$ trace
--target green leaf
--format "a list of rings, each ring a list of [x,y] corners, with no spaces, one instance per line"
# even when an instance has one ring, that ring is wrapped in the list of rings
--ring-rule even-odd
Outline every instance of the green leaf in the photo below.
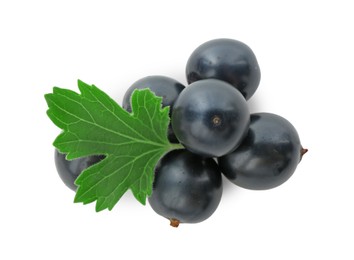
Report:
[[[44,95],[48,105],[47,114],[54,124],[64,131],[56,138],[53,144],[60,152],[67,154],[67,159],[75,159],[81,157],[93,155],[106,155],[105,159],[82,172],[76,181],[78,187],[74,201],[86,204],[96,201],[96,211],[107,209],[111,210],[128,189],[132,191],[136,199],[144,205],[146,201],[146,197],[151,195],[154,175],[154,169],[159,159],[170,150],[183,147],[179,144],[170,144],[167,138],[167,130],[169,122],[169,107],[161,108],[162,97],[157,97],[148,89],[134,91],[132,95],[132,113],[127,112],[105,93],[93,85],[89,85],[79,80],[78,85],[81,95],[70,90],[53,87],[53,93]]]

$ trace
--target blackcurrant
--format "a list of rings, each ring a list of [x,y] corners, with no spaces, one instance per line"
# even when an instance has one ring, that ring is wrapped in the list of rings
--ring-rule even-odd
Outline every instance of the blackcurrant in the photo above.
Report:
[[[282,117],[274,114],[266,113],[257,113],[251,115],[251,119],[250,128],[248,134],[238,149],[231,153],[218,159],[219,166],[224,175],[235,184],[241,187],[249,189],[258,190],[270,189],[279,186],[290,178],[294,172],[303,155],[307,150],[302,147],[297,131],[291,123]]]
[[[260,69],[255,55],[251,49],[245,44],[239,41],[230,39],[216,39],[207,42],[198,47],[191,55],[187,62],[186,71],[187,80],[189,84],[199,80],[213,78],[222,80],[228,82],[238,89],[247,100],[254,94],[259,84],[261,76]]]
[[[218,206],[222,196],[222,180],[220,171],[215,161],[210,158],[205,159],[184,149],[182,150],[175,150],[167,154],[160,160],[155,169],[155,176],[152,195],[148,199],[150,205],[156,213],[170,220],[172,226],[178,226],[179,223],[197,223],[205,220],[212,215]]]
[[[103,155],[85,157],[72,160],[67,160],[65,154],[61,153],[57,150],[55,150],[55,163],[57,171],[60,177],[66,186],[75,191],[76,191],[77,187],[75,184],[75,181],[82,171],[105,158]]]
[[[175,103],[171,121],[174,132],[178,140],[189,150],[200,155],[207,157],[219,157],[231,152],[240,144],[243,138],[247,133],[250,119],[250,115],[246,101],[239,91],[226,82],[214,79],[207,79],[194,82],[182,91]]]
[[[135,89],[141,89],[148,88],[155,93],[155,95],[159,96],[163,98],[162,103],[162,107],[170,106],[170,116],[172,113],[174,102],[175,102],[181,91],[186,87],[174,79],[164,76],[155,75],[157,76],[148,76],[141,79],[137,81],[129,88],[125,94],[124,99],[123,97],[122,107],[129,112],[132,111],[131,107],[131,103],[130,101],[132,93]],[[173,132],[171,125],[169,125],[168,132],[168,137],[171,142],[178,142]]]

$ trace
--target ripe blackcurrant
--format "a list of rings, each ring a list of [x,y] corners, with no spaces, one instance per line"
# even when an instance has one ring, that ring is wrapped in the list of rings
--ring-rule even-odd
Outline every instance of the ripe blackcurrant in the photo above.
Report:
[[[75,184],[75,181],[82,171],[105,158],[103,155],[85,157],[72,160],[68,160],[66,159],[66,155],[61,153],[56,150],[55,151],[55,163],[57,171],[60,177],[66,186],[75,191],[76,191],[77,187]]]
[[[156,213],[163,216],[171,221],[171,225],[176,227],[180,223],[197,223],[205,220],[211,216],[219,204],[222,194],[222,183],[221,174],[217,164],[212,158],[205,159],[186,150],[174,150],[163,157],[159,162],[155,169],[155,176],[152,195],[148,199],[151,206]]]
[[[219,165],[224,175],[235,184],[241,187],[249,189],[258,190],[270,189],[279,186],[290,178],[294,172],[303,154],[308,151],[302,147],[297,131],[289,121],[277,115],[268,113],[257,113],[251,115],[251,119],[250,128],[247,136],[238,149],[232,153],[218,159]]]
[[[251,49],[245,44],[239,41],[230,39],[216,39],[207,42],[198,47],[191,55],[187,63],[186,70],[187,80],[189,84],[202,79],[208,79],[213,78],[225,81],[237,88],[247,100],[254,94],[259,84],[261,76],[260,69],[256,57]]]
[[[175,103],[171,121],[174,132],[178,140],[189,150],[200,155],[207,157],[219,157],[231,152],[239,145],[246,134],[249,126],[250,116],[246,101],[239,91],[227,83],[219,80],[211,79],[196,81],[182,91]]]

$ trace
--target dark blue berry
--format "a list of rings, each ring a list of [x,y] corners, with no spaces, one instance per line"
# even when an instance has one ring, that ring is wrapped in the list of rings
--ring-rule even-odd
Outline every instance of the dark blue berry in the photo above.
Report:
[[[235,184],[241,187],[249,189],[258,190],[270,189],[279,186],[290,178],[294,172],[303,154],[308,151],[302,147],[297,131],[289,121],[277,115],[268,113],[257,113],[251,115],[250,129],[247,136],[239,148],[232,153],[218,159],[219,165],[224,175]]]
[[[211,79],[196,81],[183,90],[175,103],[172,115],[172,126],[177,139],[189,150],[200,155],[207,157],[219,157],[231,152],[238,147],[244,137],[247,133],[250,119],[250,115],[246,101],[239,91],[227,83],[219,80]]]
[[[237,88],[247,100],[254,94],[259,84],[261,76],[260,69],[256,57],[251,49],[245,44],[239,41],[230,39],[216,39],[207,42],[198,47],[191,55],[187,63],[186,70],[187,80],[189,84],[202,79],[208,79],[213,78],[225,81]]]
[[[57,171],[60,177],[66,186],[75,191],[76,191],[77,187],[75,184],[75,181],[82,171],[105,158],[103,155],[95,156],[90,156],[76,159],[72,160],[68,160],[66,159],[66,155],[61,153],[56,150],[55,151],[55,163]]]
[[[163,157],[159,162],[155,170],[155,176],[152,195],[148,199],[151,206],[156,213],[170,220],[172,226],[178,226],[179,223],[197,223],[205,220],[211,216],[218,206],[222,195],[222,180],[220,171],[216,162],[212,159],[205,159],[186,150],[174,150]]]

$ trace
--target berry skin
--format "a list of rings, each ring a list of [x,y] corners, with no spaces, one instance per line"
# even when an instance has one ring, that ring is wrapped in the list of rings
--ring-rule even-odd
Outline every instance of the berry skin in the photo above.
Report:
[[[103,159],[104,159],[104,155],[94,156],[90,156],[76,159],[72,160],[69,160],[65,159],[66,155],[61,153],[56,150],[55,151],[55,163],[57,171],[60,177],[66,186],[70,188],[71,190],[76,191],[77,187],[74,182],[81,173],[82,171],[96,163],[97,163]]]
[[[166,155],[160,160],[155,169],[155,176],[152,195],[148,199],[151,206],[156,213],[170,220],[172,226],[177,227],[179,223],[197,223],[205,220],[211,216],[218,206],[222,196],[222,180],[220,171],[215,161],[209,158],[205,159],[186,150],[174,150]]]
[[[171,121],[174,132],[178,140],[189,150],[197,154],[207,157],[219,157],[231,152],[239,145],[246,134],[249,126],[250,116],[246,101],[239,91],[227,83],[219,80],[211,79],[196,81],[182,91],[175,103]]]
[[[246,189],[259,190],[271,189],[280,185],[286,181],[291,177],[300,161],[302,156],[308,150],[302,148],[298,134],[292,124],[285,119],[277,115],[268,113],[257,113],[251,115],[251,119],[250,128],[247,136],[239,148],[232,153],[217,159],[221,170],[226,177],[235,184]]]
[[[123,97],[122,107],[129,112],[132,112],[130,99],[132,94],[135,89],[141,89],[148,88],[155,93],[155,95],[159,96],[163,98],[162,103],[162,107],[170,106],[170,116],[171,116],[173,108],[174,103],[182,90],[186,87],[174,79],[164,76],[156,76],[148,76],[141,79],[137,81],[129,88],[125,94],[124,99]],[[169,125],[168,132],[168,138],[171,142],[176,143],[177,141],[172,129],[171,125]]]
[[[213,78],[225,81],[237,88],[247,100],[254,94],[259,84],[261,76],[260,69],[256,57],[251,49],[245,44],[239,41],[230,39],[216,39],[207,42],[199,46],[191,55],[187,63],[186,72],[187,80],[189,84],[199,80]]]

